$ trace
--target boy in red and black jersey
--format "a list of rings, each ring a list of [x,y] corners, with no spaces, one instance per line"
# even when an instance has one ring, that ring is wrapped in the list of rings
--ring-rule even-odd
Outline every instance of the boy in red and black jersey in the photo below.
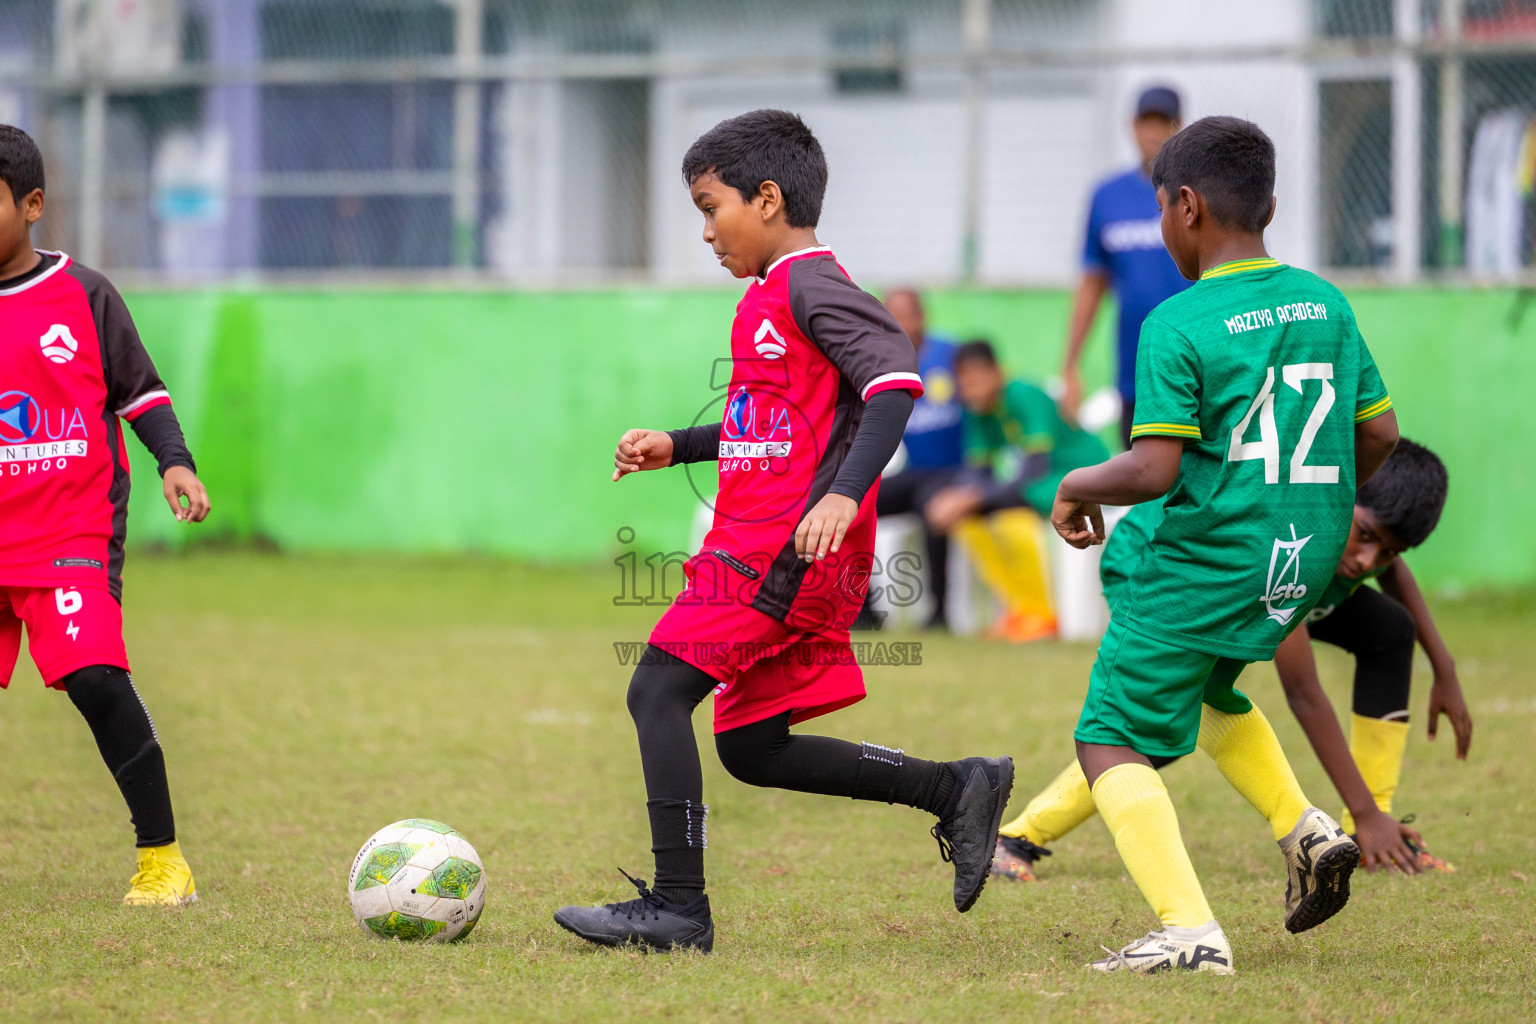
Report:
[[[639,736],[655,859],[654,891],[635,879],[640,898],[599,907],[564,907],[554,915],[561,926],[597,944],[710,949],[713,928],[703,869],[707,810],[691,720],[693,709],[713,692],[717,750],[728,772],[749,784],[910,805],[938,816],[933,833],[955,868],[954,901],[961,913],[971,908],[985,883],[993,835],[982,830],[999,821],[1014,777],[1009,758],[934,762],[911,757],[898,749],[793,733],[789,726],[860,701],[866,692],[849,643],[849,628],[861,607],[872,563],[878,477],[899,443],[921,383],[913,346],[881,304],[854,284],[815,233],[828,175],[822,148],[798,116],[761,109],[721,123],[694,142],[683,162],[683,177],[704,220],[703,238],[734,277],[752,279],[737,309],[731,336],[732,374],[721,420],[669,432],[631,429],[619,442],[613,478],[682,463],[718,460],[721,480],[712,530],[685,569],[688,585],[658,623],[629,687],[628,702]]]
[[[121,574],[130,474],[120,422],[125,419],[158,461],[166,498],[178,521],[202,521],[210,509],[167,393],[118,293],[104,277],[62,253],[34,251],[29,230],[44,212],[44,175],[41,155],[33,140],[18,128],[0,124],[0,688],[9,684],[25,626],[30,653],[47,685],[64,690],[85,717],[129,807],[137,836],[138,868],[124,902],[134,905],[178,905],[196,900],[193,878],[176,840],[163,756],[152,722],[132,682],[122,636]]]

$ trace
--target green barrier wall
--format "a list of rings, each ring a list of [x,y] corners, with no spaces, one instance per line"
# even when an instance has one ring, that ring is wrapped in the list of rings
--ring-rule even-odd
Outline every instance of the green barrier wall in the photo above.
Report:
[[[681,470],[609,482],[612,449],[621,431],[632,426],[667,428],[690,423],[722,393],[711,389],[712,361],[723,356],[737,292],[639,289],[540,293],[355,291],[139,291],[127,300],[172,393],[216,507],[201,535],[239,541],[262,539],[293,550],[473,551],[552,561],[606,559],[625,547],[672,552],[685,546],[696,498]],[[1439,533],[1410,560],[1420,575],[1445,587],[1536,583],[1536,533],[1524,516],[1536,503],[1536,481],[1521,440],[1536,422],[1530,395],[1536,362],[1536,310],[1527,292],[1423,289],[1357,291],[1350,298],[1398,406],[1403,432],[1439,450],[1452,470],[1452,496]],[[1056,371],[1069,298],[1065,293],[953,290],[930,295],[930,323],[950,337],[991,337],[1015,372],[1043,378]],[[192,531],[169,520],[146,453],[133,444],[137,487],[129,528],[134,542],[178,544]],[[1087,368],[1090,385],[1108,381],[1109,347],[1104,317]],[[637,531],[629,546],[616,539],[625,525]],[[714,487],[707,474],[695,474],[706,494]]]

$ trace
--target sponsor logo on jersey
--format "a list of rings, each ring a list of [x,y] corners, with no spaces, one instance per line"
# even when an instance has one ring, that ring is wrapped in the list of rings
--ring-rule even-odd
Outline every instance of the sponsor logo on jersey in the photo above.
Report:
[[[1301,602],[1306,596],[1308,588],[1299,581],[1301,552],[1313,535],[1297,538],[1294,524],[1290,524],[1291,539],[1277,538],[1273,542],[1265,591],[1261,598],[1266,608],[1268,618],[1283,626],[1289,624],[1297,609],[1297,605],[1281,606],[1288,602]]]
[[[70,362],[75,356],[79,347],[68,326],[63,324],[53,324],[38,340],[43,355],[56,364],[64,364]]]
[[[29,463],[26,473],[65,467],[67,458],[83,456],[87,453],[87,430],[84,418],[79,409],[43,409],[29,394],[19,391],[0,392],[0,464],[10,464],[8,476],[22,475],[22,463]]]
[[[727,404],[723,419],[719,455],[720,460],[780,458],[789,456],[792,444],[792,427],[787,407],[774,403],[760,406],[757,397],[746,386],[740,386]]]
[[[757,353],[767,359],[777,359],[783,356],[787,351],[787,346],[783,338],[768,318],[764,319],[754,335],[754,342]]]
[[[41,424],[41,414],[37,404],[30,395],[20,391],[8,391],[0,395],[0,443],[14,444],[29,441],[37,432]]]

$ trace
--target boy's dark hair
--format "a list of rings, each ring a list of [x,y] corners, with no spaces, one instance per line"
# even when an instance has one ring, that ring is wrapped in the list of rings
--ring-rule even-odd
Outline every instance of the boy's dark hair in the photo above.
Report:
[[[995,350],[989,341],[976,339],[964,343],[957,349],[953,358],[953,366],[957,371],[962,363],[973,361],[981,362],[990,367],[997,367],[999,363]]]
[[[699,137],[690,147],[681,163],[684,183],[690,185],[701,176],[710,172],[740,193],[744,202],[751,202],[765,181],[773,180],[784,197],[786,222],[792,227],[815,227],[818,223],[828,177],[826,158],[819,142],[798,115],[779,109],[759,109],[721,122]]]
[[[19,204],[22,199],[34,190],[44,188],[44,172],[42,154],[33,139],[25,132],[15,126],[0,124],[0,181],[4,181],[12,193],[13,201]]]
[[[1416,547],[1425,541],[1438,524],[1447,496],[1448,474],[1442,462],[1431,450],[1402,437],[1393,453],[1370,480],[1357,490],[1356,503],[1368,509],[1409,548]]]
[[[1154,188],[1164,188],[1170,200],[1176,197],[1180,188],[1186,185],[1203,196],[1214,219],[1223,225],[1254,234],[1261,233],[1271,213],[1276,173],[1275,147],[1265,132],[1252,122],[1229,116],[1211,116],[1195,122],[1168,139],[1153,162],[1150,174]]]

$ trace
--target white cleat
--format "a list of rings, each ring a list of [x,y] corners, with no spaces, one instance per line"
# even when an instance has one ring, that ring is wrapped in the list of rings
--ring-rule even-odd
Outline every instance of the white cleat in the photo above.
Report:
[[[1104,947],[1108,957],[1091,962],[1088,967],[1104,972],[1127,970],[1147,974],[1168,970],[1209,971],[1220,974],[1232,974],[1234,970],[1230,946],[1218,923],[1213,920],[1198,928],[1182,928],[1170,926],[1161,931],[1154,931],[1116,952]]]
[[[1287,876],[1285,927],[1290,933],[1298,933],[1319,925],[1340,911],[1349,900],[1349,878],[1359,861],[1361,851],[1334,819],[1315,807],[1309,807],[1289,834],[1277,842],[1286,860]]]

